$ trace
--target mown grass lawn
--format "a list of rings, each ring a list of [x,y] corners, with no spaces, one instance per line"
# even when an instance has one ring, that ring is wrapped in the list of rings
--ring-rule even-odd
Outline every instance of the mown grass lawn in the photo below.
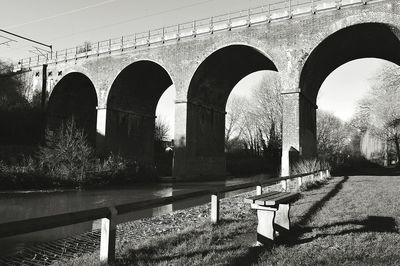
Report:
[[[180,232],[151,238],[139,243],[128,242],[118,246],[117,265],[340,265],[400,265],[400,236],[397,225],[400,221],[400,209],[399,205],[400,193],[400,176],[353,176],[349,177],[336,177],[323,187],[301,193],[302,197],[294,204],[291,213],[294,226],[290,236],[279,238],[272,249],[254,247],[257,215],[243,201],[243,195],[223,201],[221,205],[222,222],[215,227],[208,222],[195,226],[189,227]],[[98,265],[98,254],[88,254],[79,258],[57,263],[61,265]]]

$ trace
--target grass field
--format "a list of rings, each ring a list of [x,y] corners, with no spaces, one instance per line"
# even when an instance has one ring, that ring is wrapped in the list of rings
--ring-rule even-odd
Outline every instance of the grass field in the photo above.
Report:
[[[400,182],[400,176],[353,176],[334,178],[321,188],[303,192],[301,197],[293,206],[291,214],[294,227],[290,236],[278,239],[273,248],[254,247],[257,215],[251,210],[249,205],[243,203],[243,195],[222,202],[221,207],[222,222],[216,227],[207,222],[199,225],[188,227],[179,232],[150,238],[143,242],[138,243],[119,241],[117,265],[340,265],[400,265],[400,237],[397,226],[400,221],[400,207],[398,207]],[[56,263],[60,265],[98,265],[98,253],[85,255],[77,259]]]

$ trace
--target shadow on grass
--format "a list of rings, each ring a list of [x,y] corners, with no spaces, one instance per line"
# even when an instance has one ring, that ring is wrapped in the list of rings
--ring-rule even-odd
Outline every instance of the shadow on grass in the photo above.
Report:
[[[358,226],[363,226],[360,228],[356,228],[340,230],[340,227],[337,232],[331,233],[326,233],[318,234],[314,236],[307,238],[290,241],[289,245],[294,245],[308,243],[315,240],[319,238],[323,238],[329,236],[341,236],[349,234],[358,233],[378,232],[379,233],[397,233],[399,232],[397,223],[393,217],[373,216],[369,216],[365,219],[361,220],[352,220],[334,223],[321,226],[317,228],[313,227],[304,227],[296,231],[296,235],[300,235],[308,232],[312,232],[314,228],[315,229],[327,229],[335,227]]]
[[[225,219],[220,221],[218,225],[208,224],[204,227],[198,228],[163,237],[142,243],[140,249],[129,245],[121,248],[123,256],[116,259],[116,265],[166,265],[183,264],[187,265],[194,261],[195,262],[201,261],[203,257],[209,257],[215,253],[227,257],[227,254],[236,253],[241,247],[241,243],[231,245],[236,235],[225,232],[230,230],[225,227],[233,226],[237,221],[233,219]]]
[[[343,185],[349,178],[348,176],[344,176],[343,180],[336,184],[331,191],[325,195],[322,199],[312,205],[307,212],[297,223],[299,225],[307,223],[307,222],[313,218],[318,211],[320,209],[331,199],[335,196],[336,196],[338,192],[342,189]]]
[[[205,260],[204,264],[215,263],[214,259],[209,258],[216,256],[216,260],[226,265],[250,265],[256,263],[261,255],[270,248],[264,247],[249,247],[245,243],[246,232],[241,232],[234,223],[239,222],[235,219],[230,219],[226,220],[221,220],[218,225],[212,225],[184,232],[158,239],[153,242],[145,242],[139,249],[128,245],[122,253],[126,255],[117,259],[117,265],[135,265],[172,264],[176,263],[189,264],[196,263],[206,258],[211,260]],[[338,183],[320,200],[312,205],[301,219],[298,224],[304,224],[308,221],[331,199],[342,189],[343,183],[347,181],[348,177],[346,176]],[[295,244],[306,228],[302,228],[298,225],[290,236],[282,236],[277,239],[276,244]],[[239,227],[248,226],[248,224],[238,225]],[[254,228],[249,229],[252,233]]]
[[[302,227],[301,224],[304,224],[313,218],[318,211],[342,189],[343,185],[349,178],[348,176],[344,176],[343,180],[338,183],[320,200],[312,205],[308,210],[304,216],[297,222],[295,226],[291,229],[290,234],[286,234],[279,237],[275,240],[275,245],[294,245],[298,243],[300,236],[304,233],[308,231],[312,231],[312,228]],[[259,247],[251,247],[245,255],[239,258],[235,258],[235,263],[230,265],[240,266],[238,265],[251,265],[258,261],[259,255],[265,252],[271,248]],[[318,194],[323,194],[321,193],[315,193]]]

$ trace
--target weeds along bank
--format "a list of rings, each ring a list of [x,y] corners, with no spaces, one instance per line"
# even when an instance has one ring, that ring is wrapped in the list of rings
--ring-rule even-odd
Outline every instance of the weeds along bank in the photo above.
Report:
[[[43,144],[29,148],[30,156],[19,155],[19,158],[10,161],[0,160],[0,185],[1,189],[13,189],[65,187],[99,186],[109,184],[116,184],[134,182],[151,182],[156,180],[157,175],[155,169],[152,165],[144,165],[134,160],[129,160],[118,155],[111,154],[106,158],[102,160],[96,157],[93,149],[86,139],[84,132],[78,128],[73,119],[55,131],[46,130],[46,138]]]

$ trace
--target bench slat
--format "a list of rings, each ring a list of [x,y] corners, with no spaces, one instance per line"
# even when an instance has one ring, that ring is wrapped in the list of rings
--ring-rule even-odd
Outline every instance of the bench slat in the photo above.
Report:
[[[270,197],[261,198],[255,201],[255,204],[263,205],[265,206],[269,206],[278,204],[288,202],[298,196],[298,193],[280,193],[282,194],[277,194]]]
[[[276,194],[280,194],[282,192],[276,191],[270,191],[272,192],[268,192],[263,194],[250,197],[245,199],[244,202],[247,203],[255,203],[256,200],[267,197],[271,197]]]

